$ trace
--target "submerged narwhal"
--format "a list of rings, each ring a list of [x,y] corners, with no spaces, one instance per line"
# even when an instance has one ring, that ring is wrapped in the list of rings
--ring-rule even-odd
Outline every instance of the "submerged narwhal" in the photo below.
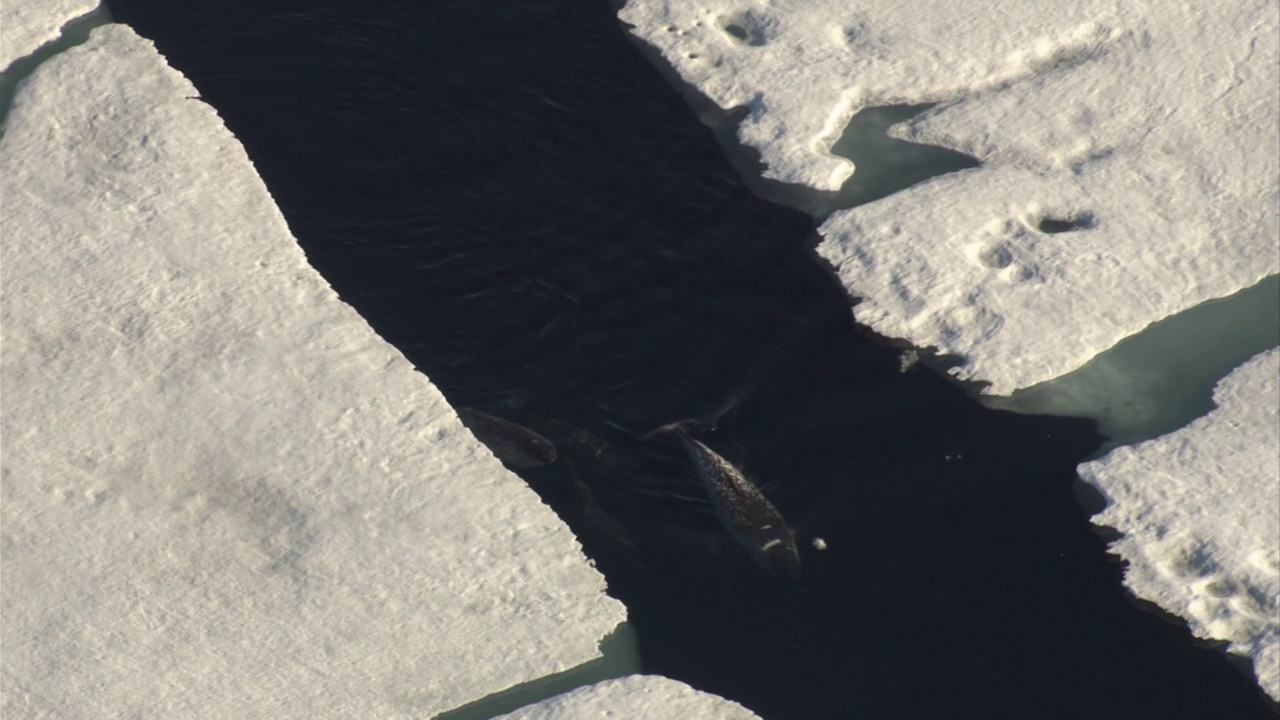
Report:
[[[621,525],[603,510],[583,475],[602,475],[618,462],[607,443],[592,434],[565,423],[545,418],[530,417],[538,425],[556,431],[550,435],[565,443],[564,453],[544,434],[523,425],[467,407],[458,407],[456,411],[473,433],[508,467],[526,470],[554,463],[565,465],[572,480],[572,489],[578,503],[576,509],[583,521],[602,536],[630,553],[636,546]]]
[[[459,407],[455,410],[462,421],[493,453],[502,463],[515,468],[531,468],[548,464],[557,460],[556,446],[539,434],[525,427],[471,408]]]
[[[708,497],[721,524],[750,554],[756,562],[777,575],[793,580],[799,580],[801,568],[799,555],[794,536],[779,512],[756,485],[737,467],[703,443],[689,435],[685,430],[691,423],[686,422],[665,426],[648,434],[652,437],[662,435],[672,436],[680,442],[694,465]]]

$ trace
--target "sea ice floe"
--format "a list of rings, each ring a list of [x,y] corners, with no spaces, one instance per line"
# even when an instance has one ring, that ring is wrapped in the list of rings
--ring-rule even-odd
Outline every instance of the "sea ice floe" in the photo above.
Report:
[[[464,428],[436,388],[372,330],[310,267],[243,150],[189,82],[166,65],[150,43],[119,24],[94,29],[89,41],[40,64],[19,89],[0,142],[5,241],[0,249],[3,415],[0,420],[3,653],[3,717],[351,717],[431,716],[516,685],[578,666],[599,656],[598,643],[626,618],[566,526]]]
[[[1187,620],[1196,636],[1228,641],[1232,652],[1252,658],[1260,684],[1274,698],[1280,701],[1280,349],[1272,349],[1247,363],[1220,382],[1213,396],[1218,408],[1182,429],[1150,441],[1117,449],[1102,459],[1080,466],[1080,476],[1102,492],[1110,504],[1093,521],[1124,533],[1111,548],[1128,562],[1125,583],[1134,593]]]
[[[820,250],[861,303],[856,316],[882,333],[965,358],[956,374],[989,383],[989,393],[1003,394],[1060,376],[1156,320],[1252,285],[1280,270],[1274,243],[1280,231],[1280,127],[1280,34],[1273,2],[1254,0],[1213,7],[1147,2],[1117,6],[1102,0],[1062,5],[929,2],[908,6],[886,0],[857,4],[800,0],[710,5],[681,0],[660,3],[632,0],[619,14],[689,82],[723,107],[748,107],[738,137],[761,152],[766,176],[823,190],[836,190],[855,168],[829,151],[851,116],[863,108],[901,103],[942,103],[895,134],[916,141],[943,145],[977,156],[983,167],[938,179],[826,219]]]

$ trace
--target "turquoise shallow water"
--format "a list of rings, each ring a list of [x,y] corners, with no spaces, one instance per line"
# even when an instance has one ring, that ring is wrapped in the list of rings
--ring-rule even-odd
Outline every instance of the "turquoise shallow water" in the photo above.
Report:
[[[312,263],[380,334],[394,344],[458,405],[472,407],[542,431],[567,458],[520,473],[571,525],[630,612],[645,669],[736,700],[769,718],[1075,717],[1266,717],[1271,713],[1250,678],[1216,651],[1194,645],[1183,629],[1137,607],[1121,590],[1120,574],[1071,495],[1075,464],[1100,442],[1090,422],[986,410],[954,384],[920,366],[902,373],[898,349],[852,321],[849,296],[815,256],[812,218],[756,197],[679,95],[627,40],[605,2],[308,3],[304,12],[271,3],[120,0],[111,11],[146,36],[194,83],[244,144]],[[800,535],[803,578],[790,584],[765,573],[726,536],[679,451],[637,435],[685,416],[719,418],[705,441],[752,476]],[[585,431],[609,450],[598,460]]]

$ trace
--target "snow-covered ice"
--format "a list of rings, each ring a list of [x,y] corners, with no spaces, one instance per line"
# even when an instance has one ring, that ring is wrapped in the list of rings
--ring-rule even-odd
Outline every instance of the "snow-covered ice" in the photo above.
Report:
[[[57,38],[62,27],[68,22],[94,11],[101,4],[96,0],[8,0],[0,5],[0,70],[7,68],[14,60],[32,53],[40,46]]]
[[[991,167],[948,176],[854,210],[837,213],[820,229],[825,238],[819,248],[851,291],[867,299],[855,311],[859,320],[890,336],[904,338],[968,360],[955,373],[962,378],[990,382],[989,391],[1001,395],[1064,375],[1155,321],[1255,284],[1280,270],[1275,244],[1280,228],[1274,206],[1261,187],[1252,203],[1234,197],[1216,203],[1201,197],[1194,208],[1189,198],[1163,198],[1125,193],[1124,183],[1147,184],[1149,164],[1141,152],[1131,156],[1113,156],[1091,170],[1098,184],[1090,189],[1019,167]],[[1036,228],[1046,219],[1078,220],[1087,226],[1071,232],[1048,233]]]
[[[986,404],[1015,411],[1096,418],[1102,433],[1108,438],[1101,451],[1157,437],[1182,427],[1213,409],[1213,389],[1219,381],[1250,358],[1280,344],[1280,276],[1274,276],[1227,298],[1210,301],[1155,323],[1096,356],[1078,370],[1050,381],[1021,390],[1008,397],[987,396]]]
[[[561,695],[501,716],[500,720],[579,720],[614,717],[630,720],[669,720],[673,718],[714,718],[718,720],[758,720],[758,716],[740,705],[716,696],[699,692],[680,682],[663,677],[634,675],[628,677],[606,681]]]
[[[738,137],[760,151],[769,177],[832,191],[854,170],[850,162],[828,152],[851,116],[863,108],[900,103],[943,103],[899,133],[915,141],[944,145],[978,156],[984,167],[942,178],[828,218],[820,248],[853,294],[864,298],[857,317],[883,333],[965,357],[960,375],[990,383],[989,392],[1001,394],[1062,375],[1155,320],[1243,288],[1280,271],[1275,239],[1280,232],[1280,129],[1279,12],[1270,0],[1199,6],[1146,2],[1118,6],[1102,0],[1070,4],[895,3],[792,0],[726,5],[632,0],[620,14],[690,82],[723,107],[749,107]]]
[[[1093,519],[1124,534],[1111,548],[1128,562],[1125,583],[1138,595],[1187,620],[1196,636],[1229,641],[1231,651],[1252,658],[1261,686],[1280,701],[1280,349],[1273,349],[1251,360],[1219,383],[1213,396],[1218,408],[1182,429],[1151,441],[1117,449],[1102,459],[1081,465],[1080,475],[1104,494],[1110,505]]]
[[[437,390],[344,304],[308,264],[242,149],[191,85],[128,27],[96,28],[88,43],[52,57],[20,87],[0,143],[3,171],[2,438],[3,659],[4,717],[427,717],[523,682],[570,668],[598,657],[597,643],[626,618],[563,522],[465,430]]]

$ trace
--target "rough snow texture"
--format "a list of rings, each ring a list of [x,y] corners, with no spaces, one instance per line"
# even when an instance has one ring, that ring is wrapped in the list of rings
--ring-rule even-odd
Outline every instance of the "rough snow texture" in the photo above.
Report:
[[[1102,459],[1080,466],[1081,476],[1104,493],[1110,505],[1092,520],[1125,534],[1111,548],[1130,564],[1124,581],[1136,594],[1187,620],[1196,636],[1229,641],[1231,651],[1252,658],[1261,685],[1275,700],[1280,698],[1280,350],[1272,350],[1253,359],[1220,382],[1213,397],[1219,408],[1180,430],[1148,442],[1118,449]]]
[[[619,15],[644,40],[657,48],[683,77],[724,108],[748,107],[752,112],[739,129],[740,140],[760,150],[770,178],[835,191],[853,171],[852,163],[829,152],[852,116],[863,108],[903,103],[948,102],[1038,81],[1058,70],[1105,54],[1127,31],[1120,9],[1100,0],[1083,4],[989,3],[928,0],[905,6],[892,0],[849,3],[842,0],[750,0],[732,3],[685,0],[630,0]],[[1136,8],[1128,16],[1141,17]]]
[[[4,216],[1,380],[4,388],[2,500],[3,716],[16,718],[131,717],[324,718],[425,717],[598,657],[597,642],[625,618],[569,531],[539,499],[465,430],[437,390],[363,323],[309,266],[240,146],[184,78],[166,66],[151,44],[119,25],[95,29],[89,42],[45,62],[20,89],[2,140]]]
[[[624,718],[628,720],[670,720],[674,719],[759,720],[758,716],[740,705],[714,695],[700,692],[680,682],[659,676],[643,676],[637,675],[603,682],[561,695],[501,716],[498,720],[595,720],[599,718]]]
[[[1002,394],[1062,375],[1150,323],[1209,299],[1230,294],[1279,271],[1280,194],[1280,11],[1273,0],[1242,0],[1228,4],[1110,3],[984,3],[935,0],[923,3],[787,0],[711,6],[686,0],[631,1],[621,14],[691,82],[724,107],[747,105],[752,111],[739,130],[742,141],[760,150],[769,176],[822,189],[837,189],[853,166],[827,152],[853,114],[866,107],[898,103],[943,102],[897,135],[973,153],[985,166],[927,183],[827,219],[820,249],[861,303],[857,318],[884,333],[966,358],[959,376],[990,382],[989,392]],[[1044,220],[1059,221],[1053,233],[1039,229]]]
[[[28,55],[42,45],[58,37],[62,27],[68,22],[92,11],[101,4],[95,0],[5,0],[0,6],[0,71],[4,70],[16,59]]]

